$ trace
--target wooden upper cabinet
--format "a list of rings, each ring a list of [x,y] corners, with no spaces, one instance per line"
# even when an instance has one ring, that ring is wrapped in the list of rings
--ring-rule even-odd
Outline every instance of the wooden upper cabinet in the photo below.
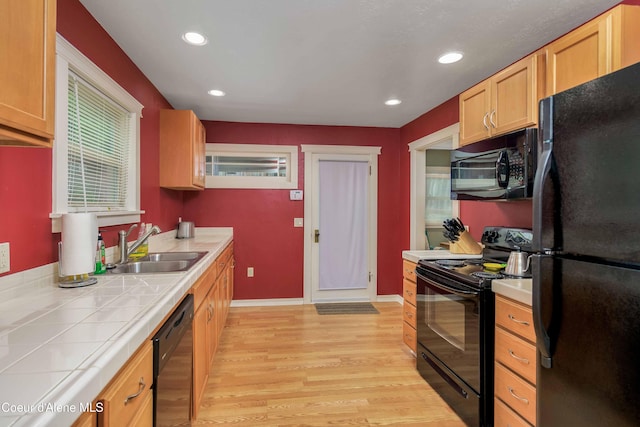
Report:
[[[0,145],[35,146],[51,147],[54,134],[54,112],[56,20],[56,0],[0,1],[0,56],[4,59],[0,71]]]
[[[181,190],[200,190],[204,188],[205,182],[205,150],[206,146],[205,129],[192,110],[160,110],[160,187]]]
[[[571,32],[551,43],[546,47],[547,67],[546,95],[549,96],[586,82],[640,61],[640,6],[620,5],[608,12],[595,18]]]
[[[490,108],[490,89],[489,80],[485,80],[464,92],[460,95],[460,145],[464,145],[476,141],[484,139],[490,136],[490,129],[488,119]]]
[[[488,79],[460,94],[460,145],[464,145],[490,137],[500,135],[508,132],[537,124],[537,104],[538,98],[541,94],[538,82],[540,54],[533,54],[511,65]]]

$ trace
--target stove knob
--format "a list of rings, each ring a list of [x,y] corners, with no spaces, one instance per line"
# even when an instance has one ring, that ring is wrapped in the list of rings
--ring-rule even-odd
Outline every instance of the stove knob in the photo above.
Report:
[[[487,242],[488,243],[495,243],[498,239],[500,237],[498,232],[495,230],[488,230],[483,233],[482,240]]]

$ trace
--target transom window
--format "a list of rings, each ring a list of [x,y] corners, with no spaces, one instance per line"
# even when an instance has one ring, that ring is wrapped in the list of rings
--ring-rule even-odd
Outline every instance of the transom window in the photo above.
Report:
[[[244,144],[207,144],[206,161],[206,188],[297,188],[298,183],[297,176],[297,146],[264,145]]]

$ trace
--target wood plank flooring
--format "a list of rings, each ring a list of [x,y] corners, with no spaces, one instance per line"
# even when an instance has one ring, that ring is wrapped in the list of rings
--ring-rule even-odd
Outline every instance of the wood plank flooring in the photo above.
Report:
[[[199,417],[192,425],[231,424],[239,426],[373,426],[391,425],[460,427],[465,425],[417,373],[414,358],[402,341],[402,312],[400,303],[373,303],[381,314],[333,315],[318,316],[313,305],[266,307],[231,307],[202,404]]]

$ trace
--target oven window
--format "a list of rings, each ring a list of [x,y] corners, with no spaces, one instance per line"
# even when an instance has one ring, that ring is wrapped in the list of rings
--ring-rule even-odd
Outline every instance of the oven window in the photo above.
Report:
[[[427,313],[425,318],[428,327],[442,338],[455,347],[463,351],[466,350],[466,341],[465,313],[467,309],[465,306],[466,299],[454,296],[446,296],[440,295],[428,289],[426,309]]]

